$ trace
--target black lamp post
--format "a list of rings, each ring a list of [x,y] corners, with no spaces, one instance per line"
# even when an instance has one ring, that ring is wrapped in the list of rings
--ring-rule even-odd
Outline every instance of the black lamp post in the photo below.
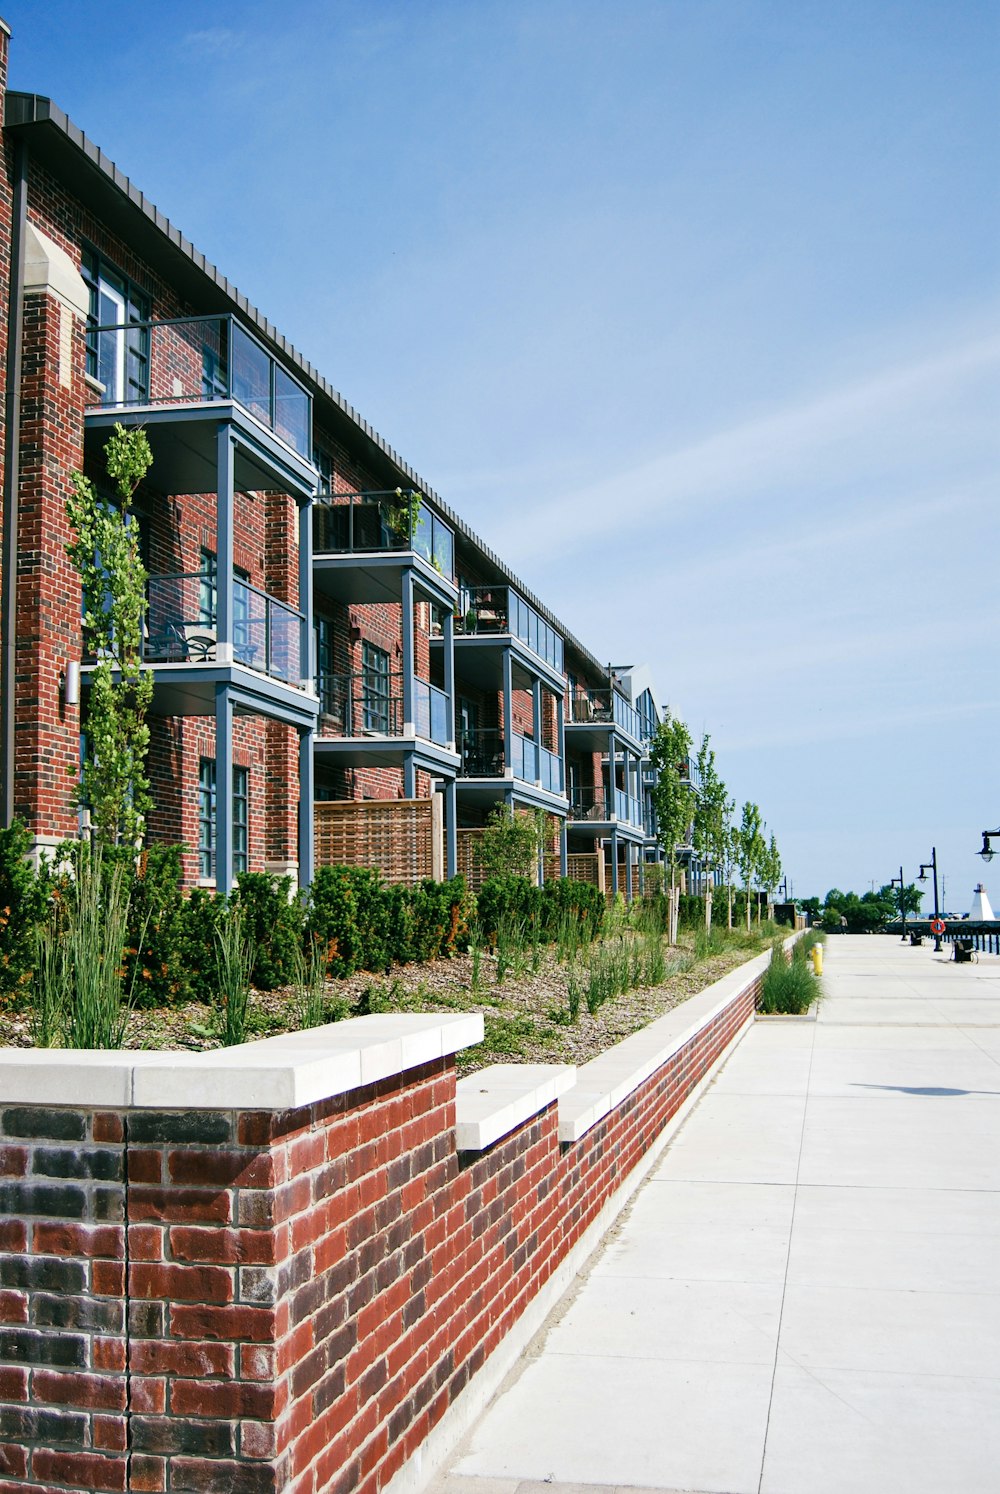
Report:
[[[983,829],[982,834],[983,845],[981,849],[978,853],[985,862],[988,864],[996,853],[993,849],[990,843],[992,838],[1000,839],[1000,830],[988,831]]]
[[[905,886],[902,867],[900,867],[899,878],[891,878],[891,886],[898,886],[900,890],[900,898],[899,903],[902,927],[902,933],[901,942],[905,943],[907,937],[905,924],[906,918],[904,891]]]
[[[932,858],[931,863],[921,864],[920,869],[919,880],[924,883],[927,879],[927,871],[931,869],[933,876],[934,911],[935,922],[939,921],[938,883],[936,853],[936,848],[932,847]],[[940,934],[935,932],[934,936],[935,942],[935,951],[940,952],[942,947]]]

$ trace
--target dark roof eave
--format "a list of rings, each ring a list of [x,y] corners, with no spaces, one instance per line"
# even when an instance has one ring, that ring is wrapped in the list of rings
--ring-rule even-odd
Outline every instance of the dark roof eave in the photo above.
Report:
[[[498,573],[498,578],[511,585],[561,634],[566,644],[597,672],[608,671],[470,528],[247,298],[181,233],[79,127],[49,99],[40,95],[8,90],[5,96],[4,132],[24,136],[32,151],[56,176],[65,177],[70,167],[74,192],[111,227],[117,230],[195,306],[208,312],[218,311],[219,298],[242,317],[291,365],[308,385],[324,416],[364,445],[376,467],[392,472],[393,484],[419,489],[456,530]]]

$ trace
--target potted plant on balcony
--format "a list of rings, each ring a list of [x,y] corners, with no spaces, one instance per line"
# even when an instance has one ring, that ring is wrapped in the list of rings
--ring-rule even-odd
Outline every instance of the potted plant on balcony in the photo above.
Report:
[[[420,516],[422,495],[419,491],[397,488],[389,512],[389,526],[395,539],[405,548],[412,548],[417,524]]]
[[[470,605],[465,615],[464,624],[464,630],[466,634],[476,634],[478,630],[479,617],[476,608]]]

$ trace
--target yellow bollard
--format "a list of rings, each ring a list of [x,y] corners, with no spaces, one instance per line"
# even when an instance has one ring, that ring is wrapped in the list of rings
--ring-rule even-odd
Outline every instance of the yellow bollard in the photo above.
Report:
[[[810,953],[813,964],[814,974],[818,977],[822,975],[823,971],[823,947],[821,943],[817,943],[811,947]]]

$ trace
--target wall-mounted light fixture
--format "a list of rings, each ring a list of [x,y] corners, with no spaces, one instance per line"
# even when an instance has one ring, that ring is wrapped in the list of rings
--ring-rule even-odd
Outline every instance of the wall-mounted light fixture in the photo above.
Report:
[[[69,661],[66,666],[63,677],[63,693],[64,703],[68,706],[78,706],[80,699],[80,666],[78,661]]]

